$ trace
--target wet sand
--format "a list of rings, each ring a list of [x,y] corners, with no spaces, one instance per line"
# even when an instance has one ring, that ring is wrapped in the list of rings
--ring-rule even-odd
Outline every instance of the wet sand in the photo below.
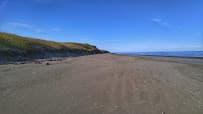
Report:
[[[67,58],[59,61],[44,61],[41,63],[31,63],[15,65],[14,64],[4,65],[0,65],[0,114],[203,114],[203,59],[199,59],[175,58],[171,59],[154,57],[134,57],[109,54],[97,54],[99,55],[94,55],[71,58]]]

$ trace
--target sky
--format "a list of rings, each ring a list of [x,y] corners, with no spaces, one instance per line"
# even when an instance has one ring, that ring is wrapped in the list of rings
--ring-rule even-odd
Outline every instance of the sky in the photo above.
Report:
[[[159,51],[196,51],[203,50],[203,0],[0,0],[0,32],[6,32],[26,36],[62,42],[78,42],[96,45],[98,48],[108,50],[112,52],[136,52]]]

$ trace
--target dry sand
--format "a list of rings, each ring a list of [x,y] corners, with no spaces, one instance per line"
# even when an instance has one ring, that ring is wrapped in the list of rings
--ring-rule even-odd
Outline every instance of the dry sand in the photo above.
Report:
[[[154,59],[150,57],[132,57],[107,54],[102,54],[100,55],[95,55],[72,58],[67,58],[61,61],[44,61],[42,64],[31,63],[18,65],[0,65],[0,114],[163,114],[203,114],[203,64],[202,60],[192,59],[175,59],[171,60],[167,59]]]

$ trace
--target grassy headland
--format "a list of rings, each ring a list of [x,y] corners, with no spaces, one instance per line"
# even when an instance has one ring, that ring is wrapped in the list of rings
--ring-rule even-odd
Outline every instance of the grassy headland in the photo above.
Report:
[[[0,32],[0,61],[3,60],[16,60],[14,61],[22,60],[40,58],[56,57],[65,56],[72,56],[92,54],[106,53],[107,51],[100,50],[95,46],[87,44],[77,43],[67,42],[61,43],[63,42],[57,42],[44,40],[26,37],[21,36],[13,34],[5,33]]]

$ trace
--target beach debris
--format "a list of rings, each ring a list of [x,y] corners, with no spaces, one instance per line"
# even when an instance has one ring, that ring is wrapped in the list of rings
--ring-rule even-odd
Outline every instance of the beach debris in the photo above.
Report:
[[[49,61],[48,63],[47,61],[46,65],[50,65]]]
[[[41,64],[43,62],[39,61],[34,61],[35,64]]]

